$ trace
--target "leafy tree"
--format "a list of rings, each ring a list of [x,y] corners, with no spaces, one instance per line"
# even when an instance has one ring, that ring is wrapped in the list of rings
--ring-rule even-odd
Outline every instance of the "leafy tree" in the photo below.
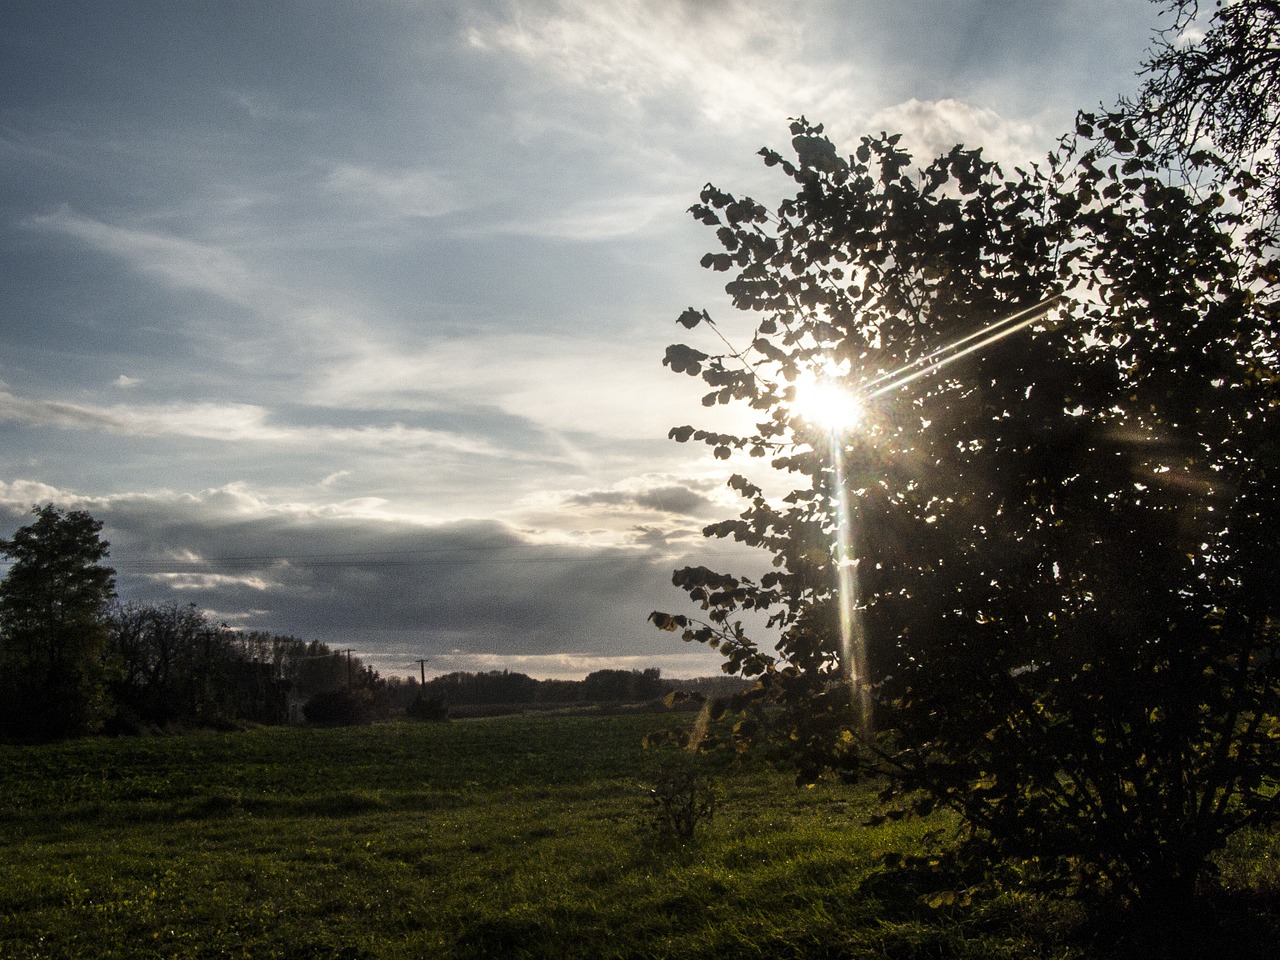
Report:
[[[642,671],[608,669],[598,670],[588,674],[581,683],[581,698],[592,702],[640,702],[661,697],[666,691],[658,668],[648,668]]]
[[[63,512],[51,504],[34,508],[35,521],[19,529],[11,539],[0,541],[0,550],[12,563],[0,586],[0,728],[5,736],[25,740],[48,740],[92,732],[102,723],[106,706],[104,656],[108,633],[105,614],[114,594],[114,571],[100,563],[108,554],[108,544],[99,537],[103,524],[82,511]]]
[[[540,682],[525,674],[506,670],[481,673],[454,672],[433,678],[427,682],[423,689],[424,695],[440,699],[448,706],[525,704],[535,702]]]
[[[1170,24],[1158,34],[1151,55],[1140,72],[1146,79],[1139,97],[1125,106],[1145,136],[1177,157],[1207,145],[1240,163],[1256,161],[1265,189],[1258,192],[1259,206],[1274,216],[1280,213],[1280,5],[1276,0],[1237,0],[1213,5],[1211,14],[1202,22],[1201,4],[1195,0],[1160,0],[1170,13]]]
[[[1199,159],[1198,174],[1222,186],[1201,199],[1175,183],[1125,116],[1090,117],[1044,168],[1005,174],[979,152],[957,148],[917,171],[895,136],[867,137],[846,157],[808,121],[792,124],[794,159],[761,151],[797,188],[773,210],[708,185],[692,212],[720,241],[702,265],[733,275],[725,290],[750,319],[749,346],[716,355],[682,343],[668,349],[665,364],[710,385],[704,404],[744,403],[759,416],[754,433],[739,435],[678,426],[671,437],[708,443],[717,458],[766,457],[794,488],[782,495],[736,473],[729,483],[746,501],[740,516],[704,530],[763,549],[773,567],[760,577],[687,567],[674,575],[704,615],[654,613],[656,625],[721,649],[727,671],[759,679],[736,728],[744,739],[777,734],[809,780],[826,770],[887,773],[896,810],[926,813],[941,805],[959,812],[970,830],[959,852],[980,864],[1008,858],[1037,862],[1048,886],[1103,892],[1146,911],[1185,909],[1213,851],[1242,826],[1273,821],[1280,810],[1280,609],[1280,446],[1277,442],[1277,263],[1273,236],[1244,222],[1253,178]],[[859,429],[835,434],[802,418],[798,393],[809,376],[836,382],[865,401]],[[1028,330],[990,342],[973,334],[1053,295],[1058,307]],[[679,322],[733,340],[702,310],[688,309]],[[874,717],[863,715],[851,679],[871,690]],[[850,677],[854,641],[866,644],[859,677]],[[746,629],[748,617],[768,623],[763,637]],[[837,534],[853,527],[853,559]]]
[[[221,725],[244,719],[269,722],[281,714],[280,693],[275,666],[252,641],[257,638],[242,638],[225,626],[214,623],[193,605],[128,603],[115,606],[109,616],[111,630],[110,653],[116,676],[111,688],[121,730],[134,721],[159,726],[174,724]]]

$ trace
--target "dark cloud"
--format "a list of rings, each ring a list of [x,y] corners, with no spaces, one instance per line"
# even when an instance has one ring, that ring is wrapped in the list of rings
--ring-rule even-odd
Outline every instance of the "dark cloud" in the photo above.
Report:
[[[121,597],[149,602],[192,602],[239,628],[287,633],[370,651],[394,649],[426,656],[451,650],[472,656],[669,655],[673,640],[645,623],[651,609],[680,602],[670,583],[671,557],[642,543],[628,548],[540,544],[509,526],[493,520],[470,520],[427,526],[406,524],[403,520],[257,510],[251,497],[231,488],[194,497],[127,497],[72,504],[103,520]],[[23,511],[9,503],[4,534],[26,521]]]
[[[565,500],[568,505],[577,507],[596,506],[637,507],[658,512],[680,515],[701,516],[714,509],[713,503],[702,493],[687,486],[669,485],[640,491],[601,490],[572,495]]]
[[[104,521],[126,598],[192,601],[242,627],[296,633],[404,660],[438,654],[460,669],[505,663],[559,673],[638,656],[714,660],[645,624],[652,608],[684,609],[669,570],[739,546],[703,542],[698,527],[724,512],[712,502],[722,478],[699,483],[704,451],[665,442],[666,428],[698,413],[698,386],[661,368],[674,317],[688,304],[722,305],[723,279],[696,267],[710,240],[683,212],[706,179],[751,192],[785,188],[755,155],[761,143],[785,144],[787,118],[805,113],[846,141],[886,122],[938,140],[972,132],[990,148],[1053,142],[1078,108],[1112,97],[1133,73],[1152,16],[1146,0],[815,3],[784,8],[762,1],[560,0],[363,4],[318,0],[229,5],[22,1],[9,4],[0,38],[0,262],[6,282],[0,300],[0,536],[12,532],[36,501],[85,508]]]

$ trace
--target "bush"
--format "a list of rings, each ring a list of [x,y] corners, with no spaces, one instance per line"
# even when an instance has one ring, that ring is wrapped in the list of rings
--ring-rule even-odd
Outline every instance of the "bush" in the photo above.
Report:
[[[449,709],[443,698],[430,696],[421,693],[405,708],[406,716],[413,719],[427,721],[446,721],[449,716]]]
[[[368,690],[340,688],[314,695],[306,704],[303,711],[307,722],[328,725],[359,725],[371,722],[372,716],[372,697]]]
[[[658,770],[648,791],[648,826],[661,837],[683,843],[692,842],[699,823],[712,821],[718,801],[714,785],[708,776],[691,763],[668,763]]]

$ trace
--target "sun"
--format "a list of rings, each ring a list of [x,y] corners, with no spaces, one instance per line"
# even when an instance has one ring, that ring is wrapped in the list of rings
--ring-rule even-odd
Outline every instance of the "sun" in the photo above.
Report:
[[[842,373],[838,369],[821,372],[806,371],[794,383],[794,397],[789,406],[793,416],[810,424],[837,433],[844,432],[857,428],[863,421],[866,415],[864,403],[858,395],[845,388],[840,381]]]

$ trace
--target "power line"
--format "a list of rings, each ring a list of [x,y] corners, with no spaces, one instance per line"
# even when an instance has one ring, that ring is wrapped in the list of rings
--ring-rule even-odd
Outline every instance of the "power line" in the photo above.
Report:
[[[256,567],[286,561],[300,568],[351,567],[369,568],[430,566],[452,562],[447,558],[369,561],[365,560],[308,560],[297,563],[298,558],[282,557],[263,557],[251,560],[245,559],[209,558],[196,561],[169,561],[131,560],[111,561],[110,565],[118,570],[193,572],[207,572],[220,568],[252,569]],[[496,558],[483,561],[488,564],[517,565],[563,563],[617,563],[643,561],[664,562],[659,558],[651,558],[638,553],[632,556],[598,555],[571,557]],[[700,552],[698,557],[714,555]]]
[[[351,566],[376,567],[415,566],[457,562],[460,554],[495,553],[516,548],[571,549],[560,545],[524,544],[520,545],[485,546],[397,551],[317,553],[313,554],[272,554],[152,559],[109,559],[107,563],[118,569],[143,570],[193,570],[215,567],[240,567],[286,563],[306,567],[332,567]],[[515,564],[631,562],[648,560],[661,561],[639,548],[618,547],[611,551],[569,556],[538,556],[486,557],[484,563]],[[729,556],[725,551],[690,550],[698,556]]]

